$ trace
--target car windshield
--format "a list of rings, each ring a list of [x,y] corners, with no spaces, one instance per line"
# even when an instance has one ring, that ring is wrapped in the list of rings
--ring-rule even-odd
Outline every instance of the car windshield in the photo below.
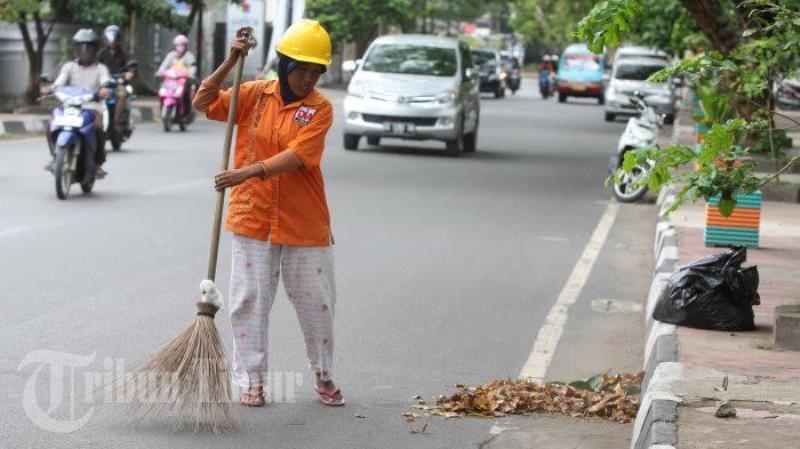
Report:
[[[570,56],[568,55],[565,60],[563,68],[566,70],[587,71],[596,71],[600,69],[599,62],[595,58],[591,57],[582,57]]]
[[[373,47],[363,65],[363,70],[384,73],[394,73],[439,76],[455,76],[457,69],[457,64],[455,50],[450,48],[435,47],[407,44],[386,44]]]
[[[643,81],[649,78],[654,73],[662,69],[665,66],[659,65],[655,65],[621,64],[617,66],[614,78],[622,80],[628,80]]]
[[[488,63],[495,63],[495,56],[492,52],[478,51],[472,53],[475,65],[480,66],[486,65]]]

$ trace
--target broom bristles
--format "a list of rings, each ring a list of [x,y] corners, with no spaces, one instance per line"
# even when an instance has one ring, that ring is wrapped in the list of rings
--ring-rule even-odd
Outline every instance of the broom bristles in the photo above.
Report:
[[[233,414],[230,369],[224,353],[224,349],[212,317],[220,307],[210,302],[197,302],[198,316],[194,323],[173,339],[168,341],[153,355],[137,363],[131,371],[113,383],[111,389],[114,398],[123,398],[127,402],[134,422],[142,422],[168,416],[174,431],[189,426],[196,432],[201,429],[219,433],[233,429],[235,421]]]

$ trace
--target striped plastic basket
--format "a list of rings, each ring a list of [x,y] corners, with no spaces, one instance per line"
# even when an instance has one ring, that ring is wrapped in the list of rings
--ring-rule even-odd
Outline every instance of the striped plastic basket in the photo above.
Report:
[[[704,234],[704,242],[706,246],[742,246],[754,248],[759,247],[759,239],[760,217],[762,201],[762,195],[760,191],[744,195],[739,193],[736,197],[737,203],[731,216],[723,217],[719,210],[720,195],[711,198],[706,205],[706,218]]]

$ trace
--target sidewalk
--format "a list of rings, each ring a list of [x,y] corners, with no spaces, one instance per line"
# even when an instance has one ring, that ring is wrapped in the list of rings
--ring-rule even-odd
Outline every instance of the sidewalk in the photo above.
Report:
[[[648,338],[645,347],[645,378],[641,408],[635,424],[631,448],[756,449],[800,447],[797,436],[800,423],[800,352],[783,351],[773,346],[773,311],[777,305],[800,303],[800,203],[765,201],[762,208],[760,249],[749,249],[747,265],[759,265],[761,305],[754,307],[757,329],[752,332],[726,332],[692,329],[654,321],[651,317],[654,306],[671,273],[679,266],[706,255],[723,252],[725,248],[706,248],[703,242],[704,206],[702,202],[682,205],[670,218],[661,220],[657,227],[654,248],[656,270],[647,303]],[[714,414],[719,402],[725,399],[736,409],[736,418],[717,418]],[[675,198],[663,193],[659,200],[662,212]],[[685,129],[676,129],[675,138],[685,138]]]
[[[47,128],[50,119],[49,112],[49,108],[37,107],[37,111],[41,111],[41,113],[0,113],[0,136],[5,135],[13,135],[35,133],[43,133]],[[137,97],[134,101],[131,110],[131,117],[134,123],[152,122],[156,120],[159,115],[159,100],[155,97]]]

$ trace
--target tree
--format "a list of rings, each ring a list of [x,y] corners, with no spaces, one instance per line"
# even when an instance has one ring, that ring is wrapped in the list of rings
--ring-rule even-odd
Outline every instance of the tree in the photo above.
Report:
[[[679,0],[645,0],[643,10],[638,20],[634,23],[630,35],[625,36],[625,40],[631,43],[660,49],[676,56],[682,56],[687,49],[703,48],[708,46],[708,41],[700,31],[694,19],[684,7]]]
[[[1,0],[0,5],[0,19],[17,24],[21,33],[29,66],[26,94],[26,99],[29,104],[36,103],[39,95],[44,49],[56,23],[73,23],[96,26],[112,23],[123,25],[127,24],[132,11],[141,11],[143,16],[157,23],[172,24],[172,8],[166,0],[118,0],[114,1],[98,0]],[[32,23],[36,35],[29,30]]]
[[[574,41],[573,33],[580,18],[586,15],[591,10],[594,0],[577,0],[573,1],[553,0],[516,0],[513,4],[512,24],[515,30],[524,36],[526,41],[533,44],[537,44],[554,51],[562,48]]]
[[[670,76],[685,76],[696,89],[706,119],[711,121],[711,129],[704,137],[704,144],[699,150],[676,142],[665,148],[640,148],[626,153],[623,170],[629,173],[635,166],[649,166],[642,180],[655,190],[676,178],[683,184],[669,213],[687,199],[711,198],[720,194],[719,208],[723,216],[729,216],[735,208],[737,193],[751,193],[774,179],[800,161],[800,156],[795,156],[779,169],[775,137],[774,105],[772,86],[778,76],[797,72],[800,55],[800,4],[797,0],[743,0],[736,3],[734,13],[724,10],[724,2],[707,0],[691,2],[680,0],[710,43],[711,49],[668,67],[651,76],[650,81],[665,82]],[[617,45],[621,37],[631,32],[644,7],[643,0],[609,0],[598,4],[578,25],[578,34],[596,51],[607,45]],[[755,164],[748,160],[751,144],[765,135],[776,166],[773,176],[763,178],[755,175]],[[709,111],[730,111],[729,104],[735,112],[733,120],[726,114],[709,114]],[[787,117],[799,128],[800,121]],[[687,165],[694,167],[689,170],[682,169]]]
[[[362,55],[371,41],[375,36],[381,26],[395,25],[400,26],[407,25],[410,15],[415,14],[412,10],[410,0],[309,0],[306,9],[308,15],[317,20],[328,30],[334,43],[355,42],[358,55]]]

